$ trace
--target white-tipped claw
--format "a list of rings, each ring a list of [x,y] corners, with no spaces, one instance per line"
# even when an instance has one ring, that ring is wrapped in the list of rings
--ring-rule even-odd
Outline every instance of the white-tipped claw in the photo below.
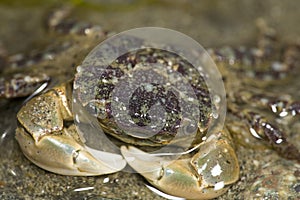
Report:
[[[112,173],[122,170],[126,165],[126,161],[120,155],[116,154],[108,153],[99,151],[91,153],[83,146],[77,143],[71,137],[63,135],[54,135],[41,138],[39,142],[35,142],[31,136],[22,128],[18,128],[16,132],[16,138],[19,143],[22,150],[26,157],[34,163],[40,167],[46,170],[56,173],[64,175],[89,176],[99,175]]]
[[[224,186],[216,187],[218,184],[217,182],[216,185],[211,185],[206,178],[206,171],[201,172],[196,170],[191,161],[191,158],[180,158],[176,160],[172,161],[166,161],[163,157],[159,157],[149,154],[131,146],[129,147],[121,146],[121,152],[124,157],[129,165],[140,174],[146,178],[152,185],[164,192],[173,196],[186,198],[189,199],[211,199],[221,195],[222,194],[227,191],[228,187]],[[207,172],[210,173],[210,170]]]

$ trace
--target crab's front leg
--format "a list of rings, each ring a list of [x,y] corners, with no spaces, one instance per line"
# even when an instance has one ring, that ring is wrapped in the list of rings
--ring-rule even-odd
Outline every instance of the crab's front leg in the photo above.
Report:
[[[66,175],[81,175],[85,176],[106,174],[115,172],[120,170],[127,164],[121,156],[116,154],[101,152],[97,153],[102,155],[97,158],[89,152],[84,144],[83,140],[72,121],[73,119],[69,100],[71,93],[71,84],[67,83],[54,88],[43,94],[33,98],[23,106],[17,115],[19,126],[16,131],[16,138],[25,156],[31,161],[42,168],[55,173]]]
[[[43,73],[39,74],[30,73],[24,72],[25,73],[5,74],[5,77],[0,77],[0,97],[7,98],[7,99],[19,97],[24,97],[32,94],[41,86],[45,83],[47,83],[50,79],[47,75]]]
[[[167,161],[163,158],[154,156],[146,153],[134,147],[121,147],[121,151],[126,160],[129,165],[148,180],[154,186],[167,193],[172,195],[189,199],[210,199],[219,196],[227,191],[229,185],[237,181],[239,177],[239,166],[230,136],[226,130],[211,135],[202,143],[199,146],[198,152],[188,158],[180,158],[177,160],[171,162]]]
[[[251,135],[255,138],[266,144],[276,151],[280,155],[285,158],[290,159],[297,160],[295,161],[300,162],[300,150],[292,142],[288,140],[287,135],[283,132],[281,128],[275,125],[266,117],[256,112],[246,108],[244,109],[240,109],[235,106],[229,106],[229,110],[240,119],[236,122],[230,122],[228,127],[231,133],[238,136],[244,132],[240,129],[249,130],[249,134],[246,130],[246,134]],[[250,139],[247,136],[245,140]],[[296,111],[294,111],[294,112],[296,116]]]

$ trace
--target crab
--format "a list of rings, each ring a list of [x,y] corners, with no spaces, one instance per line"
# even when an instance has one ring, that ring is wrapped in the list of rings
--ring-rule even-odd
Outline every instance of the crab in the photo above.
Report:
[[[99,116],[99,123],[106,133],[122,141],[120,145],[120,155],[101,151],[99,156],[95,156],[85,144],[84,134],[75,127],[76,117],[72,111],[72,98],[73,80],[69,81],[65,80],[41,94],[32,98],[22,107],[17,116],[19,125],[16,131],[16,138],[25,156],[34,163],[42,168],[55,173],[66,175],[76,175],[89,176],[113,173],[123,169],[127,164],[147,179],[152,185],[169,194],[191,199],[208,199],[216,197],[226,192],[229,186],[239,180],[239,166],[235,151],[235,140],[250,148],[253,140],[256,146],[272,148],[285,158],[300,161],[299,151],[287,138],[279,124],[275,124],[271,120],[277,117],[285,117],[292,121],[300,112],[300,103],[287,96],[279,98],[272,94],[265,94],[265,89],[277,80],[286,78],[291,70],[298,66],[299,46],[287,46],[279,57],[273,56],[277,49],[273,49],[274,39],[273,32],[268,29],[260,40],[257,48],[251,49],[239,49],[225,48],[209,51],[217,63],[223,77],[228,97],[228,109],[230,117],[223,130],[211,133],[206,135],[206,131],[212,117],[209,104],[211,99],[201,103],[205,110],[204,122],[198,121],[197,136],[189,148],[194,150],[182,155],[176,160],[171,162],[161,158],[151,156],[140,148],[146,146],[153,148],[168,144],[174,136],[171,127],[167,127],[163,137],[154,137],[145,139],[138,134],[125,135],[117,129],[109,116],[109,108],[101,106],[101,101],[95,102],[86,101],[85,96],[79,97],[80,102],[95,111],[94,115]],[[77,34],[88,33],[84,38],[93,42],[84,42],[86,51],[91,49],[96,38],[105,38],[105,34],[96,28],[88,26],[81,26],[75,34],[76,40]],[[112,67],[117,70],[136,60],[129,54],[115,62]],[[49,63],[54,67],[53,71],[61,70],[53,74],[66,73],[70,69],[69,64],[67,69],[55,68],[55,59],[45,59],[41,68],[49,67]],[[34,87],[28,87],[31,91],[40,84],[56,78],[44,74],[41,79],[34,79]],[[162,55],[162,60],[168,66],[176,68],[176,63],[168,62],[169,54],[162,52],[155,52]],[[58,30],[64,26],[51,19],[51,28]],[[255,107],[268,108],[275,116],[271,117]],[[17,96],[10,90],[5,89],[2,95],[11,98]],[[82,44],[80,43],[65,49],[64,51],[73,53],[72,48],[77,48]],[[147,117],[141,118],[136,118],[140,124],[147,123]],[[153,50],[149,49],[139,55],[153,55]],[[281,58],[283,58],[271,64],[267,61]],[[11,81],[4,81],[7,89],[10,85]],[[149,95],[144,88],[140,88],[142,93]],[[74,83],[81,78],[77,73]],[[250,85],[250,89],[244,90],[244,85]],[[203,84],[199,90],[207,90]],[[105,96],[105,93],[100,93],[98,98]],[[27,95],[31,92],[25,92],[19,96]],[[99,113],[103,113],[103,109],[108,112],[104,112],[104,118]],[[108,85],[102,84],[102,88],[107,88]],[[209,96],[204,92],[204,98]],[[75,72],[73,64],[71,68]],[[252,68],[257,66],[257,70]]]
[[[190,81],[196,92],[199,103],[200,114],[197,118],[191,109],[191,116],[185,116],[186,123],[180,124],[181,117],[179,103],[174,93],[167,91],[160,84],[146,85],[139,87],[132,96],[134,100],[131,106],[132,118],[138,126],[132,129],[135,124],[130,120],[121,122],[129,132],[125,133],[116,122],[116,116],[112,117],[112,104],[111,97],[113,81],[126,73],[130,73],[130,68],[149,74],[143,66],[143,60],[151,60],[151,64],[163,63],[162,69],[157,68],[157,73],[168,73],[159,70],[170,68],[175,68],[187,77],[191,77],[195,73],[189,63],[169,52],[150,48],[146,48],[136,52],[131,52],[120,57],[105,70],[94,68],[90,65],[78,67],[73,86],[78,97],[74,100],[79,101],[82,106],[88,110],[92,110],[91,114],[96,116],[104,131],[125,143],[120,146],[121,155],[99,151],[95,157],[84,143],[86,133],[81,133],[81,129],[76,129],[75,123],[82,123],[77,114],[73,114],[72,103],[72,81],[58,86],[32,99],[23,106],[17,115],[20,125],[16,132],[16,138],[22,150],[27,158],[40,167],[53,172],[66,175],[101,175],[116,172],[124,168],[127,163],[156,187],[169,194],[189,198],[204,199],[218,196],[227,190],[227,186],[238,180],[239,174],[239,167],[232,140],[227,130],[207,134],[207,127],[213,117],[211,107],[212,103],[205,83],[200,76]],[[180,148],[182,141],[188,144],[191,133],[197,134],[190,148],[196,148],[193,152],[174,161],[170,161],[160,157],[149,155],[133,145],[153,147],[162,146],[172,143],[172,148]],[[146,107],[150,107],[158,100],[165,108],[166,122],[159,132],[152,136],[147,136],[147,130],[139,128],[148,125],[149,118]],[[197,126],[190,122],[194,119],[198,119]],[[120,104],[116,106],[123,109],[124,105]],[[204,142],[199,138],[207,137]],[[98,82],[95,77],[101,77]],[[129,85],[124,89],[130,89]],[[187,97],[182,101],[188,101]]]

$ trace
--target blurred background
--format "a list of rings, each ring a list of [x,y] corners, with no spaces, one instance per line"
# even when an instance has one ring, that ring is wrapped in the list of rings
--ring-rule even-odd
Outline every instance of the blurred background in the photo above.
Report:
[[[280,33],[280,37],[284,40],[291,41],[295,41],[295,38],[299,38],[300,28],[299,24],[300,14],[298,10],[300,6],[300,1],[288,0],[284,1],[278,0],[229,0],[225,1],[219,0],[194,1],[182,0],[102,0],[66,0],[63,5],[70,5],[74,7],[72,14],[74,19],[90,22],[101,25],[104,30],[118,32],[136,27],[151,26],[159,26],[174,29],[184,33],[194,38],[204,46],[209,47],[228,45],[238,46],[244,44],[254,44],[256,37],[257,29],[255,24],[257,19],[263,19]],[[22,52],[32,48],[32,46],[38,46],[44,37],[45,31],[43,24],[46,16],[49,11],[54,8],[62,5],[62,1],[58,0],[27,0],[23,1],[17,0],[0,0],[0,40],[10,53]]]

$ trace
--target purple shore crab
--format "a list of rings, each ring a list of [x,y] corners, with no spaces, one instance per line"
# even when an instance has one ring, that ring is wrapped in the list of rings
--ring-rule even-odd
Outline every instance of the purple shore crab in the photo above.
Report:
[[[153,160],[151,167],[159,170],[144,173],[143,169],[139,169],[141,158],[129,159],[142,151],[130,145],[137,144],[141,146],[157,146],[168,143],[169,138],[172,138],[172,126],[165,127],[166,137],[155,137],[150,140],[145,140],[140,137],[119,135],[109,116],[109,112],[105,112],[106,116],[99,121],[106,132],[126,143],[131,147],[121,146],[122,156],[103,152],[102,157],[97,158],[89,153],[84,146],[84,140],[75,127],[72,110],[71,95],[73,84],[70,80],[75,73],[76,67],[82,59],[95,45],[104,40],[108,36],[99,27],[60,20],[65,17],[66,12],[58,11],[50,19],[48,24],[50,29],[64,34],[72,33],[61,37],[63,42],[59,41],[59,50],[54,46],[46,50],[43,56],[33,55],[28,58],[6,59],[3,63],[14,68],[18,68],[19,74],[0,80],[0,96],[7,98],[30,95],[43,83],[50,82],[47,91],[32,98],[22,107],[17,116],[19,125],[16,131],[16,138],[23,152],[27,158],[40,167],[52,172],[67,175],[81,175],[86,176],[113,173],[122,169],[127,163],[156,187],[169,194],[190,199],[209,199],[217,197],[227,191],[228,187],[239,180],[239,164],[234,150],[236,142],[250,148],[268,148],[273,149],[282,157],[300,162],[300,153],[296,146],[292,144],[275,119],[280,118],[287,118],[290,122],[300,114],[300,103],[287,96],[278,97],[274,94],[264,92],[268,86],[288,77],[292,69],[299,67],[300,45],[280,47],[276,45],[276,37],[274,31],[264,26],[262,35],[256,48],[223,48],[209,51],[215,61],[223,77],[227,95],[228,118],[223,131],[205,135],[212,111],[205,105],[209,104],[210,100],[201,104],[204,110],[203,122],[199,123],[199,139],[195,140],[191,148],[195,147],[197,151],[183,156],[171,163],[165,163],[160,160]],[[124,73],[124,67],[129,61],[133,63],[144,56],[157,62],[161,61],[166,65],[174,68],[181,61],[169,62],[172,56],[165,52],[155,52],[149,49],[139,52],[135,55],[129,54],[118,59],[111,67]],[[101,88],[108,89],[99,94],[99,100],[109,94],[109,84],[102,83]],[[202,98],[207,96],[205,87],[200,84],[198,90]],[[141,118],[136,117],[136,122],[142,124],[147,122],[147,117]],[[85,99],[81,97],[84,106],[92,106]],[[149,95],[145,88],[141,88],[140,94]],[[75,58],[71,63],[66,57]],[[8,70],[5,74],[12,74],[12,70]],[[109,73],[106,78],[114,79]],[[21,73],[21,68],[25,68],[25,73]],[[101,105],[97,109],[108,108]],[[81,78],[76,75],[75,81]],[[32,62],[22,62],[30,59]],[[207,137],[203,142],[201,137]]]

